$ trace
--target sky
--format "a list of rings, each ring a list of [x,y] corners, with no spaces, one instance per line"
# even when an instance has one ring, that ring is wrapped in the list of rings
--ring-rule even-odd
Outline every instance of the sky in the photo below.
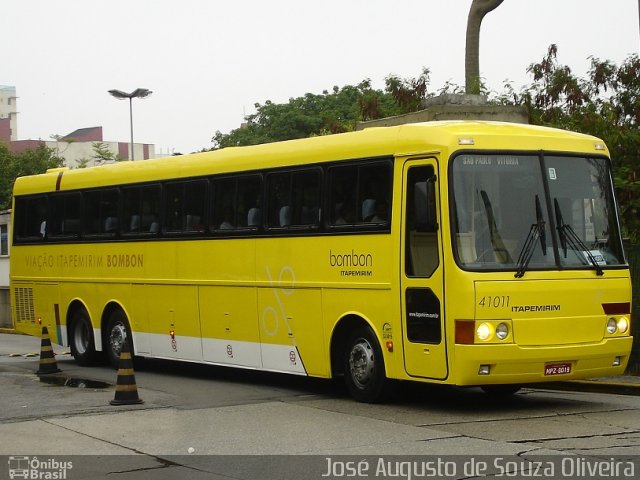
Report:
[[[245,115],[255,113],[255,103],[285,103],[290,98],[371,80],[374,88],[384,88],[384,79],[391,73],[405,79],[419,76],[424,66],[431,70],[430,91],[437,92],[447,81],[464,86],[464,51],[466,24],[471,0],[92,0],[3,0],[0,6],[0,84],[17,87],[18,139],[49,139],[53,135],[65,135],[79,128],[102,126],[105,141],[130,141],[129,102],[116,100],[107,93],[110,88],[130,92],[140,87],[154,91],[150,98],[133,100],[134,134],[136,143],[154,143],[157,153],[186,153],[212,147],[211,138],[217,130],[226,133],[239,127]],[[619,63],[640,49],[638,1],[632,0],[506,0],[482,22],[480,45],[480,71],[488,87],[499,92],[507,79],[517,88],[532,82],[526,66],[541,60],[552,43],[558,44],[558,60],[582,76],[588,71],[590,56]]]

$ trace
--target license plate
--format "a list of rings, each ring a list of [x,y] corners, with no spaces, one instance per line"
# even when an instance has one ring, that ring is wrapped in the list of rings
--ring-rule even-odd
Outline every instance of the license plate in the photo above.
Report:
[[[571,373],[571,363],[559,363],[557,364],[551,364],[545,365],[544,376],[554,375],[560,375],[567,374]]]

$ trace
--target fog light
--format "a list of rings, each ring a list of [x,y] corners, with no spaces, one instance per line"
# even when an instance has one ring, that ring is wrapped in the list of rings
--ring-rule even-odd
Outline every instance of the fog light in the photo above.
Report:
[[[484,341],[488,340],[491,337],[492,333],[492,328],[490,324],[486,323],[481,323],[477,328],[476,333],[479,340]]]
[[[617,322],[617,326],[618,330],[622,333],[626,333],[629,327],[629,322],[627,318],[625,317],[621,317]]]
[[[612,365],[615,366],[620,366],[621,364],[621,357],[617,356],[618,357],[615,357]]]
[[[480,365],[478,372],[478,375],[489,375],[490,373],[490,365]]]
[[[496,328],[496,335],[498,339],[503,340],[508,336],[509,332],[508,326],[504,323],[500,323]]]
[[[617,328],[617,323],[615,319],[610,317],[607,323],[606,329],[609,334],[613,334],[616,332]]]

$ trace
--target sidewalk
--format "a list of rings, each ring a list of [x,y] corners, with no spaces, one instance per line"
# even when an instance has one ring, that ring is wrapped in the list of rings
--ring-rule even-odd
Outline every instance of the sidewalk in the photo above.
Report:
[[[581,380],[575,380],[564,382],[555,382],[535,386],[534,388],[545,388],[557,390],[562,390],[581,391],[597,393],[608,393],[622,395],[631,395],[640,396],[640,376],[628,375],[622,375],[613,377],[604,377]]]
[[[551,382],[528,385],[530,388],[556,390],[575,391],[583,391],[597,393],[608,393],[622,395],[629,395],[640,396],[640,376],[632,375],[620,375],[622,376],[596,378],[592,379],[565,381],[567,382]],[[0,327],[0,334],[14,334],[21,335],[12,329]]]

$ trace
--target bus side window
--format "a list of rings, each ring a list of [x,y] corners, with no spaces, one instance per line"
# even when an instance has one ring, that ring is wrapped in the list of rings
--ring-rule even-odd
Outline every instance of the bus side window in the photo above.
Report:
[[[164,191],[165,207],[165,231],[173,233],[192,232],[203,232],[206,209],[208,182],[205,180],[196,180],[194,181],[185,181],[170,183],[166,184]]]
[[[212,230],[228,230],[236,228],[235,217],[235,212],[236,178],[222,178],[214,181],[213,185],[213,201]]]
[[[241,228],[251,228],[255,229],[261,225],[261,207],[262,185],[262,178],[258,175],[251,175],[238,178],[236,205],[237,213],[237,225]]]
[[[119,193],[117,189],[112,188],[89,191],[84,194],[84,206],[83,210],[84,218],[84,233],[88,235],[103,235],[112,236],[116,234],[118,229],[118,209]]]
[[[292,175],[291,171],[284,173],[276,173],[270,174],[267,178],[268,212],[267,223],[268,227],[287,227],[291,225],[292,221],[291,191]]]
[[[360,167],[359,178],[359,196],[361,208],[361,216],[360,220],[365,223],[376,223],[374,224],[388,223],[389,219],[390,179],[390,169],[388,164],[384,163],[364,166]]]
[[[48,235],[53,236],[71,238],[79,236],[81,229],[81,213],[82,197],[80,193],[64,193],[51,196],[51,221],[47,223]]]
[[[329,223],[335,226],[341,226],[352,225],[356,223],[356,200],[355,191],[357,187],[358,179],[358,168],[355,166],[347,166],[345,167],[334,167],[329,169],[330,194],[329,203],[331,209]]]
[[[297,171],[270,174],[267,181],[268,203],[268,226],[272,228],[285,227],[293,227],[297,230],[315,228],[319,227],[320,207],[320,186],[321,178],[319,169],[306,169]]]
[[[129,234],[139,234],[143,235],[156,234],[159,232],[160,190],[160,185],[147,185],[147,186],[128,188],[123,188],[123,232]]]
[[[184,185],[181,181],[180,183],[169,183],[164,186],[164,229],[168,232],[178,232],[182,230],[183,207],[183,193]]]
[[[320,211],[320,170],[311,170],[311,171],[294,172],[293,185],[294,223],[301,226],[312,227],[316,227],[319,225]]]
[[[439,265],[437,229],[438,229],[437,221],[435,179],[434,169],[430,166],[411,167],[408,174],[406,208],[406,263],[405,267],[406,275],[410,277],[430,277]]]
[[[330,226],[338,227],[345,226],[360,226],[381,228],[388,227],[391,196],[391,166],[389,162],[376,162],[364,164],[333,167],[329,169],[330,196],[329,205],[331,209],[329,221]]]
[[[15,228],[14,237],[18,243],[22,241],[41,241],[45,239],[47,231],[48,198],[45,196],[38,196],[29,198],[17,197],[15,201],[15,208],[14,219]]]
[[[262,197],[262,175],[241,175],[243,176],[221,178],[213,180],[212,211],[212,217],[211,229],[221,232],[228,230],[254,231],[260,227],[262,219],[261,201]]]
[[[183,230],[187,232],[203,232],[206,212],[208,189],[208,181],[204,180],[185,182],[183,188],[183,217],[182,222]]]

